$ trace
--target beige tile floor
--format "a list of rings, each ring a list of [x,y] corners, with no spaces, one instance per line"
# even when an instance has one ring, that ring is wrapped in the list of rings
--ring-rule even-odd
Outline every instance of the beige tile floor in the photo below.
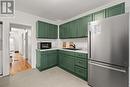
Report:
[[[19,73],[14,76],[10,76],[2,78],[0,78],[0,87],[90,87],[87,84],[87,82],[67,72],[57,67],[56,67],[40,72],[37,70],[36,69],[32,70],[33,71]]]

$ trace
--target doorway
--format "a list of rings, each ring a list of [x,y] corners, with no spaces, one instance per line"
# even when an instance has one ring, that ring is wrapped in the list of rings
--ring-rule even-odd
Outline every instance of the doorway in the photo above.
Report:
[[[2,66],[2,62],[3,64],[2,60],[2,56],[3,48],[2,50],[3,46],[2,47],[3,39],[3,26],[2,28],[3,24],[4,23],[0,22],[0,76],[2,76],[3,72],[2,68],[3,70]]]
[[[31,64],[31,29],[28,29],[30,28],[23,25],[15,24],[15,27],[14,24],[12,24],[10,30],[10,42],[9,40],[10,44],[9,43],[10,47],[10,51],[9,49],[10,59],[10,75],[14,75],[18,73],[18,72],[22,72],[27,70],[31,70],[32,69]]]

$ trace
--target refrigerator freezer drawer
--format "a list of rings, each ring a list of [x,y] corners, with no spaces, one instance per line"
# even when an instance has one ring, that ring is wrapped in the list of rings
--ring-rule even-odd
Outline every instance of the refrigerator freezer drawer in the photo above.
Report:
[[[105,66],[92,63],[89,62],[88,67],[89,72],[87,73],[89,74],[88,77],[88,81],[89,85],[91,85],[93,87],[128,87],[128,72],[124,71],[126,70],[121,70],[114,68]]]

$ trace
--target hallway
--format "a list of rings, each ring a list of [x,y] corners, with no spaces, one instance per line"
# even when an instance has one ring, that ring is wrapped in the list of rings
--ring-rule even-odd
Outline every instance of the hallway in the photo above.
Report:
[[[31,66],[26,59],[22,57],[19,53],[15,53],[14,56],[14,58],[12,58],[12,64],[10,66],[10,75],[14,75],[19,72],[21,72],[27,70],[31,70],[33,68]]]

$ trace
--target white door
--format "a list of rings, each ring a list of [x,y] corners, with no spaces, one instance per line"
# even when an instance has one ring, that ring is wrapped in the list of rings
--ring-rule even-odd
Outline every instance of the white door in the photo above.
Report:
[[[2,23],[0,23],[0,74],[2,74],[2,41],[3,43],[2,38]]]
[[[25,35],[25,58],[28,58],[28,32],[26,30]]]

